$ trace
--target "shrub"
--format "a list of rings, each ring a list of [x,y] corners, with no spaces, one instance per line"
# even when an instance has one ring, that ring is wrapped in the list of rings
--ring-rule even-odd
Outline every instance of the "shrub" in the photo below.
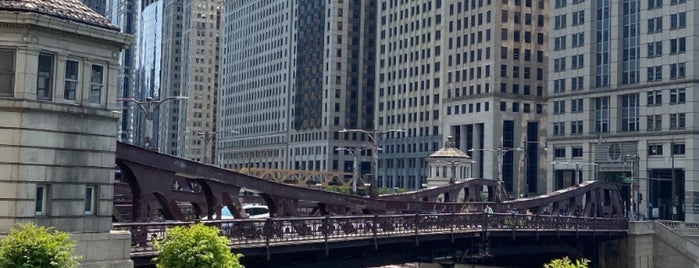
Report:
[[[70,238],[68,234],[55,229],[38,226],[33,223],[19,224],[12,228],[8,236],[3,239],[0,248],[0,267],[8,267],[41,268],[48,267],[71,268],[78,267],[79,261],[83,258],[74,254],[76,242]]]
[[[551,260],[551,262],[544,264],[544,268],[587,268],[589,263],[590,263],[590,260],[585,258],[579,259],[577,259],[574,264],[568,257],[563,257],[565,258]]]
[[[156,249],[160,251],[159,256],[153,259],[157,268],[242,268],[239,262],[240,254],[232,254],[228,245],[228,240],[225,236],[221,236],[218,228],[211,226],[207,226],[200,223],[185,227],[175,227],[168,230],[165,237],[161,240],[155,242]]]

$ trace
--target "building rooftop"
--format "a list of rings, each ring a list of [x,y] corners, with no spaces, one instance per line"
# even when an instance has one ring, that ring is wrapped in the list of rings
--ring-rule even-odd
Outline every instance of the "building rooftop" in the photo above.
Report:
[[[121,30],[104,17],[91,9],[78,0],[0,0],[0,10],[24,12],[29,12],[46,15],[99,27],[116,31]]]

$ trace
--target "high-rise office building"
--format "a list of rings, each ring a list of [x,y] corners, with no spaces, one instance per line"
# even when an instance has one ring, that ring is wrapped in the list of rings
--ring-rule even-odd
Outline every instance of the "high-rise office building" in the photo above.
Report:
[[[543,192],[545,152],[544,130],[546,94],[548,6],[545,0],[403,1],[387,0],[379,3],[377,87],[377,124],[379,129],[405,128],[407,132],[406,137],[390,138],[382,141],[383,152],[380,156],[380,184],[384,187],[417,188],[423,185],[428,173],[425,158],[439,149],[448,136],[453,136],[456,148],[468,153],[476,162],[469,173],[474,177],[502,179],[508,191],[521,194]]]
[[[374,108],[375,1],[227,1],[224,23],[220,130],[233,129],[240,133],[221,136],[219,156],[222,164],[229,168],[253,167],[333,171],[352,171],[352,157],[336,151],[336,147],[359,147],[369,145],[369,137],[355,133],[338,133],[342,128],[373,130]],[[369,173],[370,157],[366,152],[361,158],[362,173]]]
[[[160,107],[160,122],[158,122],[158,148],[162,152],[180,156],[199,161],[215,162],[215,143],[207,141],[196,133],[209,133],[217,136],[217,102],[219,87],[220,36],[222,1],[189,0],[185,1],[163,1],[162,64],[160,79],[160,99],[176,96],[187,96],[188,100],[175,100]]]
[[[111,22],[120,27],[122,32],[129,34],[134,36],[134,41],[121,52],[120,57],[121,70],[117,80],[117,94],[118,98],[140,98],[141,96],[137,95],[135,73],[134,68],[135,54],[137,50],[137,40],[138,34],[136,25],[139,12],[140,1],[136,0],[108,0],[105,7],[106,16]],[[118,130],[118,138],[120,141],[143,145],[143,141],[139,140],[140,134],[144,129],[137,123],[141,117],[135,116],[138,108],[131,103],[125,102],[120,106],[121,118],[120,124]]]
[[[699,213],[688,205],[699,201],[699,185],[693,180],[697,154],[693,148],[699,137],[694,131],[699,125],[694,121],[696,77],[693,60],[699,54],[693,48],[699,29],[693,21],[699,2],[682,0],[654,1],[626,0],[551,0],[551,43],[550,62],[552,69],[549,79],[549,115],[550,155],[555,162],[551,174],[554,179],[547,188],[556,189],[574,184],[574,180],[599,180],[615,182],[624,186],[623,197],[630,211],[640,212],[654,218],[699,221]]]
[[[82,3],[89,7],[96,12],[104,16],[107,14],[106,11],[107,0],[81,0]]]

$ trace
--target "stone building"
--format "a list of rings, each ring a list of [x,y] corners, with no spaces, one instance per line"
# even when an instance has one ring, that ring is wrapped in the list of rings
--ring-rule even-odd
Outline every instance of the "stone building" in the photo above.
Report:
[[[551,0],[550,61],[548,127],[550,159],[555,162],[549,176],[553,178],[546,187],[551,191],[571,185],[574,178],[615,182],[624,186],[623,195],[628,208],[654,218],[694,221],[699,220],[699,185],[696,179],[697,152],[695,144],[699,141],[696,131],[699,125],[696,119],[697,82],[695,41],[699,35],[696,18],[699,2],[682,0],[652,1],[628,0],[596,1],[567,0]]]
[[[78,254],[83,256],[83,267],[130,267],[130,234],[111,231],[116,137],[119,114],[113,112],[116,107],[116,81],[119,70],[119,52],[131,39],[103,17],[76,0],[22,0],[24,1],[0,1],[0,95],[0,218],[0,233],[7,233],[16,223],[33,221],[39,225],[52,226],[71,233],[78,242]]]

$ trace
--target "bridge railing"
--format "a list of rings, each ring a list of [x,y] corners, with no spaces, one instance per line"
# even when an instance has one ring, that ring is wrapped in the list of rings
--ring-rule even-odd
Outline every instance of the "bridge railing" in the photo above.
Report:
[[[225,220],[207,221],[203,223],[221,228],[221,233],[229,238],[231,246],[252,246],[271,245],[292,242],[326,242],[356,239],[377,239],[396,236],[418,236],[442,233],[460,233],[490,231],[516,231],[558,232],[565,231],[588,232],[623,231],[627,229],[627,221],[622,218],[597,218],[497,213],[493,214],[473,213],[448,213],[442,214],[365,215],[357,216],[282,218]],[[154,222],[150,223],[115,223],[113,229],[132,231],[132,254],[155,254],[154,241],[167,235],[166,230],[175,226],[187,226],[195,222]]]

